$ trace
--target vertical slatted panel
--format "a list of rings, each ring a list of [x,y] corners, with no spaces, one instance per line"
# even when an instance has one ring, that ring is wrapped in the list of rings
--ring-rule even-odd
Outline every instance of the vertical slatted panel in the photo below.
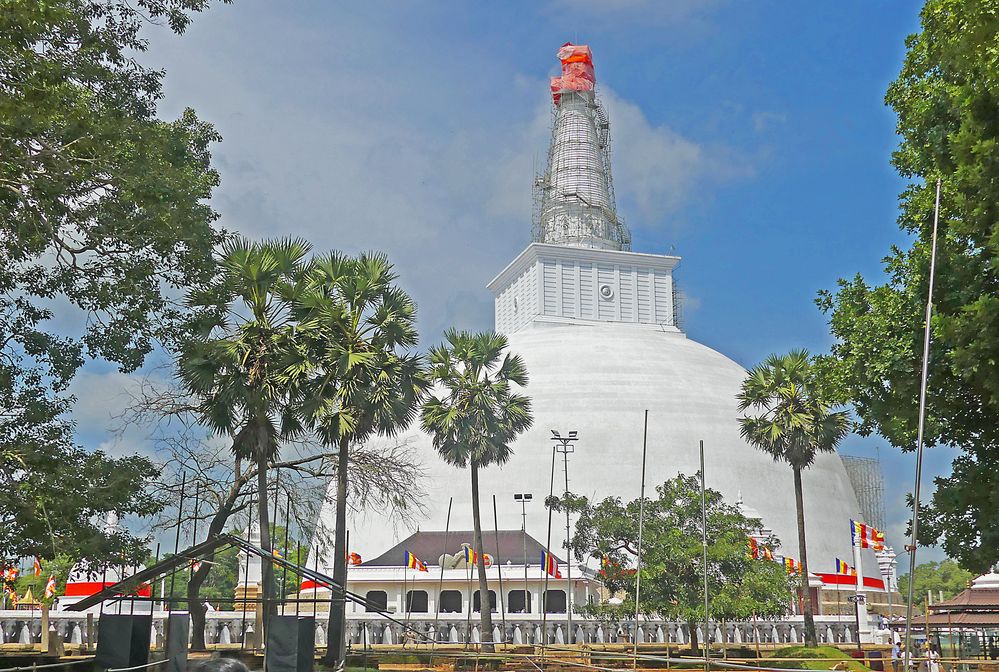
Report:
[[[671,277],[667,272],[658,270],[654,272],[655,286],[655,309],[657,322],[661,323],[672,324],[672,292]]]
[[[650,278],[652,274],[650,269],[644,268],[642,269],[637,269],[637,293],[636,300],[638,315],[638,321],[644,323],[649,323],[653,322],[651,299]]]
[[[576,294],[577,290],[575,278],[575,263],[570,261],[563,260],[561,264],[561,291],[562,315],[566,317],[579,317],[576,314]]]
[[[588,263],[580,263],[579,267],[580,317],[584,319],[595,319],[593,300],[594,291],[593,280],[593,272],[592,265]]]
[[[543,314],[553,316],[557,314],[558,300],[556,288],[557,268],[555,261],[546,259],[541,261],[543,269],[542,273],[543,283]]]
[[[632,321],[634,312],[634,297],[633,284],[632,280],[635,269],[629,266],[619,266],[619,288],[618,286],[620,309],[620,321]]]

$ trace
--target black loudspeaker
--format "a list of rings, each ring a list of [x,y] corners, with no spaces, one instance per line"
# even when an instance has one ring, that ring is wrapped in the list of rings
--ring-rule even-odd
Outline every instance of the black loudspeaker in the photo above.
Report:
[[[102,614],[98,622],[98,641],[94,662],[95,670],[140,666],[149,663],[152,614],[134,615]]]
[[[188,612],[173,612],[168,616],[165,646],[166,663],[165,672],[187,672],[189,644],[190,616]]]
[[[312,672],[314,667],[315,655],[315,618],[311,616],[299,618],[298,633],[298,649],[297,672]]]
[[[315,620],[311,617],[304,617],[273,615],[267,619],[267,640],[265,652],[265,665],[268,672],[312,672],[314,665]]]

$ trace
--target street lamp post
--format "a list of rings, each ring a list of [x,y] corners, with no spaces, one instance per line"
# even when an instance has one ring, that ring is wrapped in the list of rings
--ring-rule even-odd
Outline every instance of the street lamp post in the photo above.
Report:
[[[567,556],[566,560],[567,578],[566,606],[567,622],[567,643],[572,645],[574,638],[572,627],[572,595],[573,591],[571,573],[570,523],[570,511],[566,502],[566,544]],[[569,492],[568,465],[568,455],[574,452],[573,443],[578,439],[577,431],[569,431],[567,437],[562,437],[557,430],[551,430],[553,438],[556,442],[556,451],[563,455],[565,478],[565,495],[568,496]]]
[[[528,567],[526,544],[526,503],[532,501],[533,497],[532,493],[514,493],[514,500],[521,502],[522,512],[522,532],[524,565],[524,589],[523,598],[524,600],[523,613],[529,613]]]

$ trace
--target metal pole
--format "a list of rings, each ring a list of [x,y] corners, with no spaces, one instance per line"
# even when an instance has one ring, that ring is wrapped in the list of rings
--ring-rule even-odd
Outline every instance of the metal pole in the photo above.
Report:
[[[197,544],[198,521],[200,512],[201,483],[199,482],[196,487],[194,502],[193,525],[192,539],[191,543],[192,545]],[[195,561],[192,560],[189,567],[189,582],[193,578]],[[189,605],[190,610],[193,605]]]
[[[572,551],[570,545],[570,510],[566,503],[566,542],[567,556],[566,560],[567,566],[567,643],[572,644],[574,640],[574,633],[572,623],[572,607],[573,587],[571,573]],[[568,498],[569,492],[568,465],[568,451],[563,451],[565,478],[565,497]]]
[[[925,315],[925,326],[922,371],[919,402],[916,460],[910,547],[908,593],[908,601],[906,609],[906,625],[904,669],[908,672],[910,655],[909,641],[911,636],[913,591],[914,585],[913,579],[916,563],[919,510],[920,488],[924,434],[929,351],[931,340],[931,324],[936,250],[940,203],[941,179],[937,178],[928,290],[928,296]]]
[[[522,493],[521,501],[522,509],[522,533],[524,564],[524,609],[523,613],[527,614],[530,613],[529,603],[528,572],[528,568],[526,536],[526,500]]]
[[[541,597],[542,629],[542,640],[540,643],[543,648],[547,645],[546,621],[547,609],[548,574],[546,567],[542,566],[542,571],[544,575],[543,592]],[[553,496],[555,464],[556,452],[556,446],[552,445],[552,462],[549,501],[545,502],[549,509],[546,546],[546,552],[550,554],[552,512],[552,508],[550,500]],[[543,655],[546,649],[542,648]]]
[[[241,650],[245,649],[246,641],[246,626],[247,596],[249,585],[248,577],[249,559],[249,553],[244,551],[245,556],[243,582],[241,628],[242,633],[241,640]],[[254,502],[252,493],[251,492],[249,504],[247,511],[247,543],[250,543],[252,531],[253,506]]]
[[[644,500],[646,469],[648,412],[646,408],[644,417],[642,463],[639,508],[639,523],[637,552],[636,573],[634,635],[634,665],[637,670],[638,640],[638,624],[640,608],[640,580],[642,565],[642,542],[644,522]]]
[[[707,536],[706,501],[704,451],[704,443],[702,439],[699,443],[700,459],[700,467],[702,522],[703,579],[705,618],[704,616],[705,629],[703,638],[704,660],[704,666],[705,672],[709,669],[709,627],[709,602],[707,556],[708,551]]]
[[[441,637],[438,630],[439,624],[439,620],[441,596],[445,569],[443,557],[447,555],[447,545],[449,530],[449,526],[453,497],[449,501],[445,530],[444,541],[442,552],[442,558],[440,562],[440,574],[438,595],[435,601],[434,640],[432,643],[428,667],[433,668],[433,655],[437,641]]]
[[[290,497],[287,496],[283,552],[285,560],[289,560],[288,551],[290,520]],[[287,583],[287,565],[282,565],[281,591],[282,605],[282,614],[286,611],[287,605],[285,601],[289,593]],[[298,610],[298,603],[296,597],[296,617]],[[300,562],[300,558],[296,557],[296,563]]]
[[[501,640],[505,642],[507,630],[505,611],[504,592],[502,574],[502,566],[500,562],[499,555],[498,520],[496,497],[494,493],[493,497],[494,519],[494,530],[496,550],[496,556],[494,559],[497,568],[499,584],[499,598],[501,610],[501,615],[503,626],[503,631]]]
[[[181,532],[181,522],[185,495],[186,483],[186,470],[182,474],[182,479],[180,495],[178,506],[177,528],[175,536],[175,547],[174,556],[179,552],[179,543]],[[172,612],[174,590],[176,571],[171,573],[168,613]],[[105,569],[105,575],[104,580],[106,584],[106,566]],[[103,613],[103,601],[100,612]]]

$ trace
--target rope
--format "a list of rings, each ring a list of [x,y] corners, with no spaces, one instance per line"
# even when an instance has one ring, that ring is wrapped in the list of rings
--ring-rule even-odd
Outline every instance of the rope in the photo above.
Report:
[[[93,661],[93,657],[89,657],[72,661],[58,663],[26,666],[7,668],[0,669],[0,672],[22,672],[52,668],[63,667],[84,663],[88,663]]]
[[[165,658],[164,660],[156,661],[138,666],[119,668],[109,668],[104,672],[129,672],[148,668],[164,664],[169,661]]]

